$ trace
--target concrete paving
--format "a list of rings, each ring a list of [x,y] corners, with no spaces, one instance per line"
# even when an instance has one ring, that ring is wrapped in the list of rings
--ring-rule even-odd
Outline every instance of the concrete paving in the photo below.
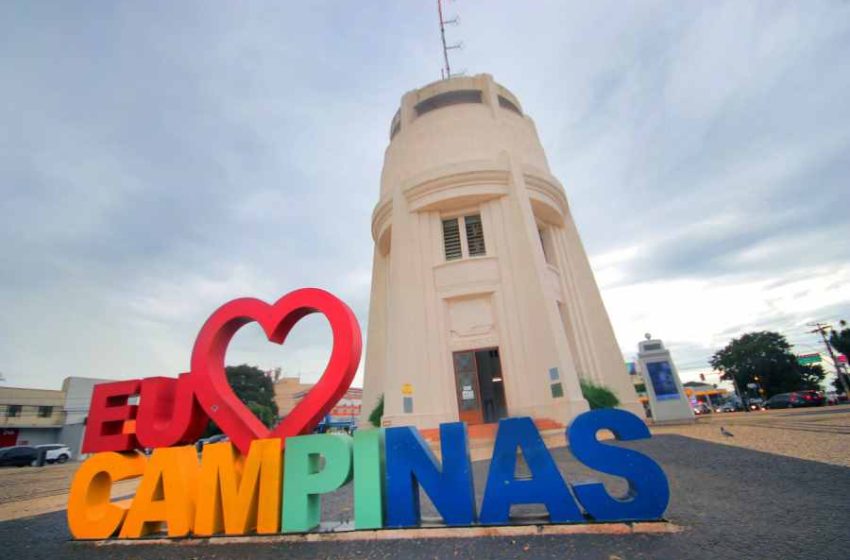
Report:
[[[765,411],[712,414],[700,417],[695,424],[679,426],[654,426],[650,429],[655,434],[673,433],[697,439],[781,455],[850,467],[850,405],[793,409],[782,409]],[[720,430],[721,425],[731,436],[723,435]]]
[[[69,542],[63,511],[0,523],[0,558],[148,558],[152,559],[307,558],[349,558],[358,560],[388,558],[421,559],[448,558],[537,558],[622,560],[644,558],[793,558],[850,559],[850,499],[850,468],[766,453],[669,434],[626,445],[651,455],[667,472],[671,485],[672,498],[667,517],[684,530],[671,534],[576,535],[488,537],[469,539],[429,539],[302,543],[252,543],[226,544],[178,542],[170,545],[99,545]],[[349,488],[325,499],[322,519],[343,521],[351,517]],[[554,453],[568,481],[579,482],[595,475],[572,460],[567,449],[561,448]],[[479,498],[489,464],[485,461],[475,463],[476,485]],[[601,477],[615,491],[623,489],[623,482]],[[525,514],[540,512],[536,507],[514,508]],[[848,437],[834,434],[846,442]]]

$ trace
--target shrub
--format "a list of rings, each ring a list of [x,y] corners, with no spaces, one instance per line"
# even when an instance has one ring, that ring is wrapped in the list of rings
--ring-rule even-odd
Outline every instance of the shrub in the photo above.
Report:
[[[617,396],[608,388],[604,386],[596,385],[589,381],[582,380],[580,383],[583,396],[588,402],[591,409],[612,408],[616,407],[619,403]]]
[[[378,402],[374,408],[371,412],[369,416],[369,422],[375,427],[380,427],[384,409],[384,397],[382,393],[379,398]]]

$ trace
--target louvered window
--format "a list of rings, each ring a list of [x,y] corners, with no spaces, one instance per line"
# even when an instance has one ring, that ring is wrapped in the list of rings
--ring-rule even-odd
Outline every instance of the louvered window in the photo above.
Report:
[[[469,256],[480,256],[486,254],[481,216],[477,214],[464,217]]]
[[[443,220],[443,232],[445,256],[446,260],[452,260],[462,258],[462,251],[459,226],[457,217],[452,219]]]
[[[486,252],[482,223],[480,214],[477,214],[443,220],[443,236],[445,257],[447,261],[459,259],[465,257],[484,256]]]

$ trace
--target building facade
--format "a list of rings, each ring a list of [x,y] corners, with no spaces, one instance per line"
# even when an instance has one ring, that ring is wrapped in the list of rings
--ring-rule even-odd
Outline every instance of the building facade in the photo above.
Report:
[[[278,415],[283,419],[304,397],[314,385],[301,382],[300,377],[282,377],[274,384],[275,400],[278,407]],[[328,413],[329,420],[333,422],[354,422],[361,416],[362,388],[350,387],[343,396]]]
[[[384,395],[384,424],[434,428],[443,422],[462,420],[471,424],[495,422],[501,417],[525,415],[565,423],[588,408],[578,382],[583,379],[612,388],[624,408],[642,413],[571,214],[563,187],[551,173],[533,122],[524,112],[517,98],[488,75],[446,79],[405,94],[391,125],[381,181],[380,197],[373,213],[374,258],[365,368],[362,426],[380,396]]]
[[[289,414],[295,406],[312,386],[301,382],[300,377],[282,377],[274,383],[274,397],[278,410],[278,416],[282,418]]]
[[[0,447],[19,445],[38,445],[57,442],[65,418],[64,405],[64,393],[60,390],[51,390],[5,387],[0,387]]]
[[[70,448],[75,459],[81,458],[82,440],[94,385],[115,380],[93,378],[69,377],[64,379],[61,390],[51,390],[8,387],[0,387],[0,447],[19,445],[27,445],[31,446],[54,443],[62,443]]]

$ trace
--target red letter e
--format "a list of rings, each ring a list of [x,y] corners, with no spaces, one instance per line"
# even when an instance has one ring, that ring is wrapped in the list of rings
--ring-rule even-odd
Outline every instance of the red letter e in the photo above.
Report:
[[[82,453],[94,453],[108,451],[127,451],[139,447],[134,433],[124,433],[124,425],[126,420],[135,420],[136,416],[137,406],[128,404],[129,397],[139,394],[140,380],[129,380],[95,385],[93,389],[90,409],[86,424],[84,439],[82,447]]]

